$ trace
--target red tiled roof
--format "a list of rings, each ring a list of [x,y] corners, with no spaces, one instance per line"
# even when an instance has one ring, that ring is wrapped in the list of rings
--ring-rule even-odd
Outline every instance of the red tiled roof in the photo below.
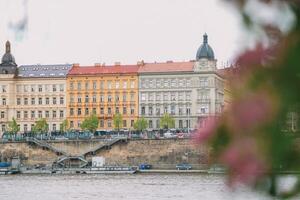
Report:
[[[117,74],[134,73],[138,73],[139,66],[135,65],[122,65],[120,66],[89,66],[85,67],[81,66],[73,66],[71,70],[69,71],[68,75],[83,75],[102,74]]]
[[[142,67],[141,65],[138,71],[140,73],[151,73],[170,72],[188,72],[193,71],[194,62],[168,62],[164,63],[145,63]]]

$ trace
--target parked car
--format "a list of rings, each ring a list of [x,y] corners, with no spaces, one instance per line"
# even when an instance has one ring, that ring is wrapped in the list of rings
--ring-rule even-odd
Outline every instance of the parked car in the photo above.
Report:
[[[139,165],[139,169],[143,170],[147,170],[152,168],[152,165],[145,163]]]
[[[177,164],[176,167],[177,170],[188,170],[192,169],[192,166],[190,164],[186,163],[179,163],[181,164]]]
[[[177,138],[177,135],[171,132],[168,132],[164,133],[164,138]]]

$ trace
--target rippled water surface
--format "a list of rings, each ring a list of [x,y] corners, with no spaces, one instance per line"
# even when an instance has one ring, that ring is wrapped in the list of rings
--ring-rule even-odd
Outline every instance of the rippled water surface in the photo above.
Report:
[[[225,180],[223,176],[207,175],[194,175],[172,174],[165,175],[157,174],[140,174],[136,175],[47,175],[34,175],[0,176],[0,200],[71,200],[75,199],[104,200],[112,200],[116,199],[129,200],[151,200],[149,199],[162,200],[168,199],[177,200],[181,199],[190,200],[216,200],[253,199],[269,199],[256,193],[252,192],[247,189],[242,187],[237,190],[233,191],[227,188],[224,184]]]

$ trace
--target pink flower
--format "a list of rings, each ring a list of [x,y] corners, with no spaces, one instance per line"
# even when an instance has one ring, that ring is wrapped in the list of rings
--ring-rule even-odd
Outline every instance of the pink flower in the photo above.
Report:
[[[242,99],[237,102],[233,103],[231,113],[232,114],[231,118],[233,121],[231,122],[234,128],[238,128],[240,132],[242,130],[243,131],[252,130],[258,126],[269,121],[271,119],[272,119],[275,112],[274,101],[271,97],[265,94],[252,94]]]
[[[205,123],[201,124],[204,126],[202,127],[201,128],[199,125],[198,132],[193,135],[193,141],[198,144],[201,144],[211,138],[216,132],[217,127],[219,123],[216,117],[209,117],[203,121]]]
[[[229,185],[233,185],[240,182],[247,184],[252,184],[259,179],[263,175],[266,170],[267,166],[265,162],[262,158],[258,148],[254,140],[248,139],[244,139],[235,142],[228,148],[222,156],[221,160],[229,169]]]

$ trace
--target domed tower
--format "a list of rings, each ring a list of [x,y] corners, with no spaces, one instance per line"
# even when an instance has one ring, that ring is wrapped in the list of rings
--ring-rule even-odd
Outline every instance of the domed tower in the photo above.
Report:
[[[9,41],[7,41],[5,47],[6,50],[5,53],[2,58],[0,66],[0,74],[16,74],[17,70],[17,64],[15,63],[15,59],[13,55],[11,53],[11,46]]]
[[[198,48],[196,56],[195,70],[205,70],[210,69],[215,70],[216,68],[216,61],[213,49],[212,48],[208,43],[208,35],[205,33],[203,36],[203,41],[202,45]]]

